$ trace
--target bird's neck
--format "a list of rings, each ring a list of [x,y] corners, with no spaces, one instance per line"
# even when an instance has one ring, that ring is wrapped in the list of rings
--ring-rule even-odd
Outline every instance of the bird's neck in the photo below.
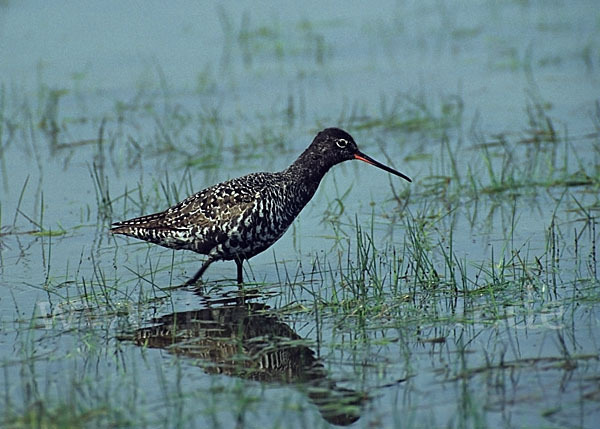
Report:
[[[306,184],[314,184],[315,188],[316,188],[324,176],[331,167],[332,166],[325,163],[323,157],[321,157],[307,149],[284,171],[282,173],[288,176],[295,181],[302,182]]]

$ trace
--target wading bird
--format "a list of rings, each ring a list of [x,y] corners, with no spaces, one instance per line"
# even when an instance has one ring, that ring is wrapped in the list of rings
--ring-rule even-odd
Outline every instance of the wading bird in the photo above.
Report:
[[[281,237],[315,193],[321,180],[331,167],[345,161],[355,159],[368,163],[411,182],[409,177],[371,158],[360,151],[352,137],[346,132],[337,128],[328,128],[318,133],[305,151],[285,170],[278,172],[260,172],[229,180],[204,189],[162,212],[114,223],[110,231],[114,234],[122,234],[174,249],[185,249],[209,256],[199,270],[185,285],[196,283],[212,262],[219,260],[234,260],[237,266],[237,283],[243,284],[243,262],[267,249]]]

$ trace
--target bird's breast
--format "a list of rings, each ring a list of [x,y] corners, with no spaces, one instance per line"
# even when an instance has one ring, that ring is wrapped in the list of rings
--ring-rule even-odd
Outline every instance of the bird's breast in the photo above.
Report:
[[[221,259],[249,258],[265,250],[278,240],[286,231],[302,209],[310,199],[315,192],[310,189],[290,186],[268,187],[256,198],[252,207],[232,219],[221,227],[226,231],[226,240],[216,245],[210,253],[213,257]]]

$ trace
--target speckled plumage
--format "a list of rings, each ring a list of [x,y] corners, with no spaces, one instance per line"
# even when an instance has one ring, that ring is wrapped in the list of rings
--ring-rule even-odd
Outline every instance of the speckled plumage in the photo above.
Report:
[[[336,128],[328,128],[319,133],[310,145],[289,168],[280,172],[268,172],[254,173],[218,184],[205,189],[160,213],[140,217],[113,224],[110,232],[137,238],[170,248],[191,250],[209,257],[189,283],[196,282],[211,263],[217,260],[234,260],[237,265],[237,283],[243,283],[242,262],[267,249],[282,236],[302,209],[313,196],[323,176],[334,165],[350,159],[359,159],[411,181],[407,176],[381,164],[360,152],[351,136],[344,131]]]

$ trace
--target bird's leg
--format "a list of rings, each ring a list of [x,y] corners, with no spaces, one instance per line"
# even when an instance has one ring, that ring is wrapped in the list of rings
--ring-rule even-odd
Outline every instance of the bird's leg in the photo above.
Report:
[[[241,287],[243,283],[243,268],[242,270],[243,263],[243,259],[237,259],[236,257],[235,261],[237,266],[237,280],[238,286],[240,286]]]
[[[213,261],[212,259],[209,259],[205,261],[201,267],[192,278],[187,281],[184,285],[184,286],[188,286],[193,285],[198,281],[204,272]]]

